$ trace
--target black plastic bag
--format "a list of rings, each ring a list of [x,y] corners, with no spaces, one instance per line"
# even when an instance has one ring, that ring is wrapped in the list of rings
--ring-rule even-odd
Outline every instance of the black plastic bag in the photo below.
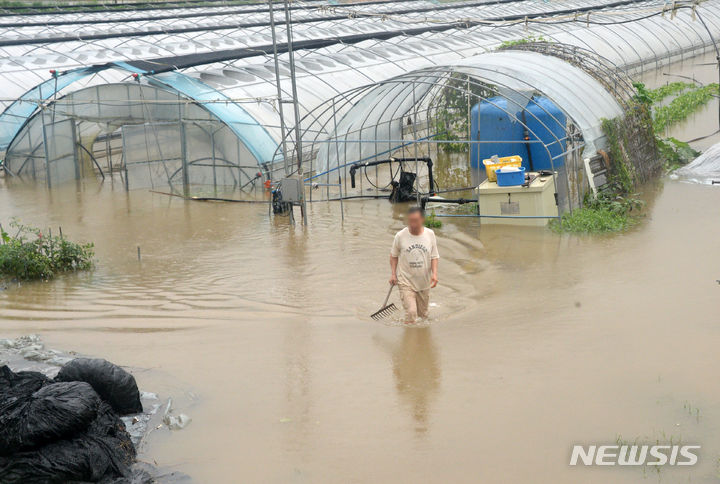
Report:
[[[112,479],[131,476],[130,468],[135,458],[135,449],[123,423],[107,403],[100,401],[95,418],[90,424],[87,430],[71,439],[60,440],[47,444],[36,450],[16,453],[8,457],[0,457],[0,482],[4,484],[44,484],[65,483],[77,481],[84,482],[112,481]]]
[[[96,415],[100,401],[98,395],[89,384],[82,382],[62,382],[47,385],[28,395],[16,396],[1,402],[2,412],[0,412],[0,455],[6,455],[20,451],[33,449],[43,444],[64,438],[71,437],[86,430]]]
[[[139,392],[134,376],[118,366],[103,359],[76,358],[63,366],[54,380],[59,381],[82,381],[90,384],[100,397],[111,405],[114,410],[122,415],[142,412],[142,406]]]
[[[38,390],[43,386],[53,382],[42,373],[30,371],[13,372],[8,366],[5,365],[0,367],[0,414],[5,413],[3,405],[12,403],[14,397],[28,396]]]

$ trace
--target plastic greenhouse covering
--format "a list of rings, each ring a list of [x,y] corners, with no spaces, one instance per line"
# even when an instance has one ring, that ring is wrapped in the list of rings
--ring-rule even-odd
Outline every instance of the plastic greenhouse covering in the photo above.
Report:
[[[372,143],[361,143],[363,139],[401,140],[403,124],[397,122],[426,96],[435,86],[435,82],[444,72],[463,73],[476,80],[499,86],[510,101],[510,113],[514,118],[531,100],[533,92],[538,91],[555,101],[577,125],[591,151],[596,151],[592,143],[603,136],[600,127],[601,118],[611,119],[622,114],[622,110],[616,99],[595,79],[581,69],[554,57],[540,55],[533,52],[504,51],[493,53],[483,54],[446,66],[430,67],[392,79],[366,91],[350,109],[343,113],[335,128],[328,130],[332,139],[342,138],[342,156],[336,149],[335,143],[320,143],[318,157],[321,163],[317,168],[321,172],[357,160],[366,160],[385,152],[392,151],[394,146],[378,146]],[[318,132],[328,128],[317,126]],[[311,132],[317,125],[310,125]]]
[[[672,9],[662,0],[633,2],[581,14],[571,13],[608,2],[570,1],[547,3],[531,1],[470,7],[462,6],[433,10],[430,2],[377,3],[352,8],[366,15],[347,19],[348,9],[294,9],[294,43],[309,42],[296,55],[297,98],[307,159],[319,159],[313,169],[322,171],[395,150],[416,135],[404,131],[400,122],[454,72],[496,86],[508,95],[531,97],[535,91],[547,95],[565,112],[582,135],[584,146],[593,151],[604,144],[599,120],[621,114],[619,100],[597,79],[571,63],[535,52],[494,51],[504,43],[530,38],[593,52],[619,71],[630,75],[696,56],[712,48],[712,39],[720,36],[720,0],[709,0],[691,8]],[[236,27],[158,34],[117,36],[91,40],[70,40],[73,25],[10,27],[22,35],[66,35],[67,40],[7,46],[0,41],[0,49],[18,49],[0,64],[0,73],[9,87],[7,108],[0,118],[0,149],[7,147],[6,166],[10,173],[54,182],[70,179],[90,170],[113,173],[113,157],[102,167],[86,147],[102,141],[109,151],[121,149],[126,187],[186,191],[190,185],[245,187],[259,177],[258,170],[283,159],[280,142],[286,137],[291,152],[297,141],[291,131],[281,132],[274,62],[266,46],[271,45],[268,25],[237,28],[238,19],[266,19],[264,12],[235,13],[206,21]],[[146,28],[171,29],[195,21],[190,18],[117,21],[136,34]],[[280,88],[285,101],[291,99],[288,56],[282,53],[279,59]],[[58,139],[81,140],[77,143],[46,143],[50,127]],[[59,67],[70,71],[50,80],[46,70]],[[297,124],[287,105],[283,111],[287,127]],[[281,10],[277,11],[279,42],[284,42]],[[212,55],[220,58],[226,50],[228,57],[215,63],[202,62]],[[41,100],[49,101],[45,109],[37,109]],[[344,19],[328,19],[341,11]],[[166,65],[179,67],[163,73]]]
[[[17,98],[35,85],[47,79],[49,68],[61,71],[111,62],[161,58],[210,52],[227,49],[257,48],[265,46],[268,53],[272,44],[267,12],[135,21],[130,19],[121,23],[108,23],[32,26],[28,27],[16,26],[0,27],[0,76],[6,83],[5,99]],[[550,13],[561,10],[605,5],[608,0],[591,0],[587,2],[562,2],[555,6],[530,0],[520,2],[483,5],[484,2],[469,2],[470,6],[447,8],[424,2],[404,2],[400,8],[395,4],[379,4],[362,7],[363,17],[351,18],[355,9],[340,6],[332,10],[309,8],[293,12],[293,33],[295,42],[325,39],[349,42],[353,37],[392,32],[401,32],[416,29],[437,29],[443,25],[450,25],[461,19],[481,20],[513,15]],[[278,42],[285,42],[285,32],[281,27],[278,31]],[[278,21],[283,17],[282,10],[275,13]],[[431,14],[434,21],[429,25],[425,20]]]
[[[382,81],[414,70],[436,65],[447,65],[477,54],[492,51],[504,41],[518,38],[518,29],[511,27],[478,27],[471,29],[459,29],[410,37],[405,36],[382,41],[369,40],[352,46],[337,45],[309,53],[297,61],[298,99],[301,115],[314,116],[313,109],[326,99],[356,87]],[[703,52],[713,47],[711,35],[720,36],[720,1],[703,3],[703,13],[711,32],[707,32],[699,21],[693,20],[691,10],[681,10],[671,19],[669,12],[665,17],[655,16],[623,24],[605,25],[576,23],[555,25],[529,24],[528,31],[520,34],[545,38],[552,42],[578,46],[599,54],[630,74],[649,68],[656,68]],[[275,97],[274,70],[271,62],[253,65],[247,59],[228,63],[208,65],[183,71],[184,75],[194,77],[214,88],[226,99],[267,99]],[[243,103],[244,109],[278,141],[280,134],[276,108],[272,102]],[[608,12],[593,15],[598,22],[614,22],[632,19],[637,13]],[[290,97],[289,81],[285,75],[282,81],[284,96]],[[288,124],[293,125],[292,112],[287,112]],[[658,5],[658,2],[646,2],[643,6]],[[558,81],[562,83],[563,75],[556,74]],[[286,68],[286,63],[281,62],[281,69]],[[669,43],[668,38],[680,39]]]

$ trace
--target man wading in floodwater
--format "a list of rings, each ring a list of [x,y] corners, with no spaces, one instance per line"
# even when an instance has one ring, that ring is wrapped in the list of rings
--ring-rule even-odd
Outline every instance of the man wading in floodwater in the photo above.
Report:
[[[439,256],[435,234],[432,230],[424,226],[424,213],[419,207],[412,207],[407,211],[407,227],[398,232],[395,236],[390,255],[391,276],[389,284],[398,285],[403,306],[406,313],[406,322],[412,323],[419,317],[424,318],[428,315],[429,297],[430,289],[436,287],[439,279],[437,275]]]

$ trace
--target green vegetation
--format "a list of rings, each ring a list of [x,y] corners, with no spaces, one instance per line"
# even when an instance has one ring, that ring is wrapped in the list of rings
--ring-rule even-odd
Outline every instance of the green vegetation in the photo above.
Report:
[[[688,89],[695,88],[697,84],[685,82],[672,82],[655,89],[653,89],[648,91],[650,98],[653,103],[657,103],[670,96],[678,94]],[[635,83],[636,89],[638,84],[640,84],[644,89],[644,85],[641,83]]]
[[[435,113],[431,117],[435,134],[434,139],[441,141],[449,141],[449,143],[439,143],[439,149],[446,153],[466,153],[469,149],[469,144],[463,140],[468,140],[469,124],[469,110],[472,105],[495,95],[494,88],[481,83],[464,74],[452,74],[438,95],[434,103]]]
[[[714,97],[718,95],[719,87],[717,83],[713,83],[705,86],[696,87],[680,94],[667,105],[655,108],[654,119],[654,128],[656,133],[662,132],[667,127],[685,120],[692,114],[705,105]]]
[[[93,260],[94,252],[92,243],[82,244],[71,242],[60,236],[45,235],[37,228],[21,225],[16,219],[9,224],[11,229],[16,235],[11,235],[0,227],[0,277],[21,280],[50,279],[56,274],[73,271],[88,270],[93,267]]]
[[[584,207],[569,214],[563,215],[562,219],[551,223],[551,229],[560,232],[587,233],[616,232],[624,230],[636,223],[642,202],[630,195],[638,185],[650,179],[662,166],[656,160],[662,160],[666,169],[673,169],[687,164],[700,154],[687,144],[672,137],[664,138],[657,135],[667,127],[684,120],[718,94],[718,84],[699,86],[693,83],[674,82],[655,89],[647,89],[643,83],[633,83],[636,91],[623,116],[610,120],[602,119],[602,129],[607,139],[606,161],[610,163],[608,183],[598,197],[586,199]],[[665,106],[653,107],[670,96],[677,96]]]
[[[550,228],[557,232],[565,232],[591,234],[624,231],[636,223],[639,215],[639,210],[644,203],[631,195],[637,185],[645,181],[660,168],[658,160],[658,149],[655,135],[653,131],[650,105],[653,94],[639,84],[634,101],[626,110],[625,115],[611,120],[602,119],[602,129],[607,139],[607,160],[609,164],[608,182],[595,197],[590,192],[586,197],[582,208],[564,214],[560,220],[551,221]]]
[[[634,98],[637,103],[650,109],[659,102],[672,95],[679,95],[667,105],[656,108],[653,121],[653,129],[658,150],[665,163],[666,169],[673,170],[690,162],[700,154],[687,143],[672,137],[662,138],[657,133],[672,124],[685,120],[688,116],[708,102],[718,92],[718,85],[698,86],[694,83],[680,82],[673,82],[652,90],[648,90],[643,83],[634,83],[637,93]]]
[[[425,226],[429,228],[438,228],[442,227],[442,221],[437,218],[434,210],[433,210],[430,215],[425,218]]]
[[[680,141],[673,137],[663,138],[658,137],[657,140],[658,149],[662,156],[666,161],[666,169],[671,171],[687,164],[701,154],[692,148],[687,142]]]
[[[643,105],[651,105],[653,102],[652,92],[646,88],[645,84],[638,82],[633,82],[633,86],[637,93],[633,96],[633,100],[637,103]]]
[[[557,232],[583,233],[588,234],[623,231],[635,224],[638,218],[637,212],[645,204],[641,200],[616,194],[612,189],[598,193],[597,197],[588,197],[583,207],[572,212],[564,214],[560,220],[552,220],[549,227]]]
[[[631,138],[627,134],[632,131],[631,122],[627,116],[611,120],[605,119],[602,120],[602,129],[607,138],[608,144],[608,152],[611,162],[609,183],[616,193],[630,193],[634,188],[636,181],[636,175],[632,161],[631,156],[634,152],[630,145]]]
[[[500,44],[500,49],[526,44],[538,42],[549,42],[542,35],[538,36],[530,35],[523,38],[504,41]]]

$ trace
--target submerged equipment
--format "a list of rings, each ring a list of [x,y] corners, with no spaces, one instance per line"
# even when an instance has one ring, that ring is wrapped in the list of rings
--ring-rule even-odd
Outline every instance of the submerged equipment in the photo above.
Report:
[[[414,173],[401,171],[400,176],[400,181],[391,181],[392,189],[389,199],[391,203],[396,203],[414,201],[416,197],[414,188],[417,175]]]
[[[282,193],[279,188],[272,191],[272,209],[274,214],[279,215],[285,215],[289,213],[292,207],[292,203],[283,200]]]
[[[417,178],[417,173],[410,172],[403,169],[403,162],[422,162],[426,164],[428,170],[429,188],[429,192],[431,195],[435,193],[436,187],[434,180],[432,167],[433,163],[432,159],[428,157],[412,158],[394,158],[365,162],[358,162],[351,165],[349,170],[351,181],[351,187],[356,189],[356,180],[355,176],[358,169],[385,164],[399,163],[400,167],[400,171],[399,180],[395,180],[395,176],[391,173],[391,180],[390,185],[392,189],[389,199],[391,203],[395,203],[412,201],[416,199],[415,182]]]

